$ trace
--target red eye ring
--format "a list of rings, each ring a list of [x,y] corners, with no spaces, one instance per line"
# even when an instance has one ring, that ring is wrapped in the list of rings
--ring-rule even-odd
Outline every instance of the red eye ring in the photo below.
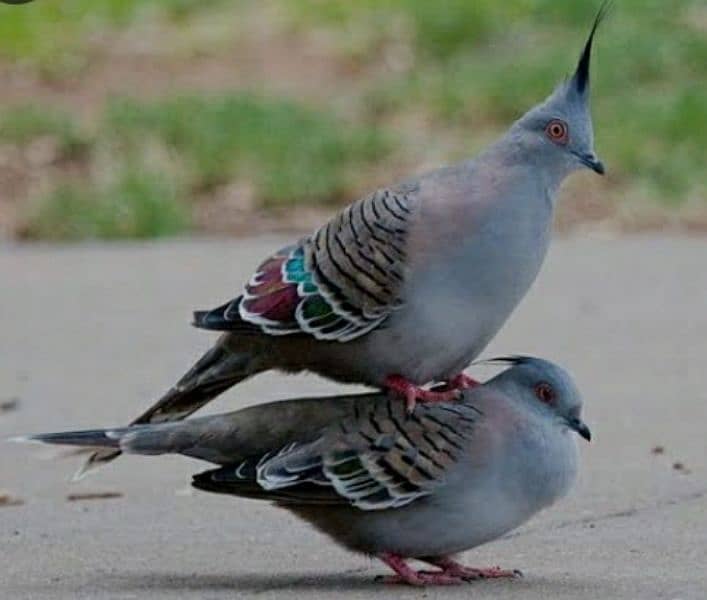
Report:
[[[543,382],[535,385],[535,394],[538,399],[542,402],[546,404],[553,404],[555,399],[555,394],[554,390],[550,384]]]
[[[569,137],[567,124],[563,121],[559,119],[552,119],[546,126],[545,131],[548,138],[555,143],[563,145],[567,143]]]

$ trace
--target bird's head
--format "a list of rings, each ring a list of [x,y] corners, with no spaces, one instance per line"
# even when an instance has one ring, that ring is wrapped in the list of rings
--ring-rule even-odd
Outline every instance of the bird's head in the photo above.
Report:
[[[547,168],[564,176],[577,169],[588,168],[599,174],[604,174],[604,166],[594,151],[593,129],[590,108],[590,64],[592,45],[597,28],[606,14],[608,5],[606,1],[598,12],[572,77],[558,85],[549,97],[522,116],[511,128],[512,137],[524,146],[542,166]]]
[[[551,418],[560,426],[576,432],[587,441],[591,441],[591,432],[581,418],[582,406],[581,395],[569,373],[554,363],[543,359],[526,356],[512,356],[492,359],[486,362],[506,364],[511,366],[489,382],[504,389],[509,397],[515,398],[535,412]]]

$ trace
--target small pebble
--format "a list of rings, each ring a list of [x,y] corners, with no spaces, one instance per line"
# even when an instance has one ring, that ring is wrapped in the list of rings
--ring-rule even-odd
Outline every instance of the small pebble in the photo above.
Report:
[[[13,496],[8,493],[4,492],[0,492],[0,507],[18,506],[24,504],[24,501],[21,499]]]
[[[674,462],[672,466],[674,470],[675,470],[684,474],[688,474],[692,471],[688,470],[684,464],[684,463],[677,461],[679,462]]]
[[[6,400],[0,401],[0,413],[10,412],[18,409],[20,401],[18,397],[13,397]]]

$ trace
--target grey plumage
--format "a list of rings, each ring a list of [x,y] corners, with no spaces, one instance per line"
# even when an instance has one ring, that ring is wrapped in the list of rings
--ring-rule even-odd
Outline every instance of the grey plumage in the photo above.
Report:
[[[603,173],[603,166],[594,153],[592,124],[589,109],[589,64],[593,37],[602,15],[600,11],[580,57],[575,74],[513,124],[505,135],[475,158],[377,191],[347,208],[318,231],[266,259],[238,297],[214,310],[195,313],[195,326],[225,332],[213,349],[135,424],[183,419],[233,384],[265,370],[276,369],[287,372],[311,371],[338,381],[385,386],[393,374],[416,386],[453,379],[484,349],[521,300],[537,276],[547,250],[558,188],[567,175],[582,167]],[[89,466],[112,458],[105,453],[93,457]]]
[[[259,405],[229,414],[189,419],[185,421],[114,429],[31,436],[29,440],[113,449],[145,455],[177,453],[213,462],[220,466],[194,477],[194,486],[204,490],[272,501],[305,519],[338,542],[355,551],[381,556],[388,562],[391,556],[438,560],[488,541],[514,528],[566,493],[575,477],[577,461],[573,430],[589,439],[589,431],[581,420],[581,398],[570,376],[559,367],[540,358],[513,358],[512,366],[483,385],[465,391],[460,403],[420,404],[410,416],[401,403],[381,393],[288,401]]]

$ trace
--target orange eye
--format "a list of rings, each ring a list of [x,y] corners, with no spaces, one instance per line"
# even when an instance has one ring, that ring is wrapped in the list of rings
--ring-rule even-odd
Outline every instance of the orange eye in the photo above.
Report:
[[[544,403],[549,404],[553,404],[555,399],[555,393],[551,385],[547,383],[539,383],[535,388],[535,394],[538,399]]]
[[[568,125],[563,121],[555,118],[548,123],[545,129],[546,134],[551,141],[558,144],[566,144],[568,140]]]

